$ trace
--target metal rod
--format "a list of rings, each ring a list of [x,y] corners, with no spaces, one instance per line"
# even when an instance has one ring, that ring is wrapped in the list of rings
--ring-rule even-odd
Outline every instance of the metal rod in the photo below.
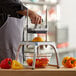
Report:
[[[50,46],[53,47],[53,48],[55,52],[57,64],[57,68],[61,68],[59,66],[59,58],[56,47],[53,45]]]
[[[23,60],[23,64],[25,60],[24,55],[24,46],[23,44],[22,48]],[[25,41],[24,40],[25,29],[23,29],[23,40],[21,41]]]
[[[35,24],[34,29],[37,28],[37,24]]]
[[[50,2],[27,2],[23,1],[24,4],[28,4],[35,5],[40,5],[41,6],[46,5],[52,7],[53,7],[59,4],[60,2],[59,1],[55,3],[50,3],[52,2],[48,3]]]
[[[37,58],[39,54],[38,46],[37,49]]]
[[[58,65],[56,65],[48,64],[48,66],[58,67]]]
[[[35,56],[38,57],[52,57],[50,56]],[[27,57],[34,57],[32,56],[24,56]]]
[[[47,7],[46,10],[46,26],[45,26],[47,29]]]
[[[19,56],[20,49],[22,46],[23,45],[19,45],[16,55],[16,60],[18,60],[18,56]]]
[[[47,7],[46,10],[46,24],[45,28],[47,28]],[[47,40],[47,32],[46,34],[45,38],[46,36],[46,42]],[[47,49],[47,46],[46,47]]]
[[[28,28],[28,8],[27,10],[27,30]]]
[[[26,37],[26,41],[28,41],[28,8],[27,10],[27,26],[26,24],[27,32]]]
[[[47,40],[47,32],[46,34],[46,42]]]
[[[37,47],[35,44],[34,51],[33,62],[33,63],[32,67],[33,65],[32,69],[35,69],[35,65],[36,59]]]

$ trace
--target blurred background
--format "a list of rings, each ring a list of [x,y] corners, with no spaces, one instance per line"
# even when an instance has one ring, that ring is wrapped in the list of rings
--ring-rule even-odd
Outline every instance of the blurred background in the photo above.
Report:
[[[76,0],[21,0],[25,6],[26,6],[30,9],[34,10],[36,12],[40,15],[42,16],[43,20],[42,26],[43,28],[45,24],[46,26],[46,7],[48,11],[47,15],[48,31],[47,35],[48,37],[48,41],[54,42],[56,43],[56,47],[57,47],[59,53],[60,59],[60,60],[64,59],[62,58],[66,56],[71,56],[76,57],[76,32],[75,34],[76,30]],[[36,38],[37,34],[29,34],[28,40],[31,41],[35,36]],[[29,26],[30,28],[34,27],[33,23],[32,25],[29,19]],[[45,38],[45,34],[41,34],[38,36],[41,36],[44,40]],[[26,41],[26,31],[24,35],[25,38],[24,38]],[[54,56],[53,54],[52,59],[54,59],[55,55]],[[25,27],[26,29],[26,25],[24,25]]]

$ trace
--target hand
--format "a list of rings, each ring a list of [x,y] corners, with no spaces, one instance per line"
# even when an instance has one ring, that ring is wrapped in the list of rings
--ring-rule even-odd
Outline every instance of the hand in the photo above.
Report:
[[[28,9],[28,16],[30,17],[31,21],[31,23],[36,24],[41,24],[42,21],[41,16],[40,16],[36,13],[31,10]],[[27,10],[22,10],[24,11],[17,11],[16,13],[26,16],[27,16]]]
[[[36,24],[41,24],[42,20],[41,16],[40,16],[36,13],[30,10],[28,10],[29,16],[31,20],[31,23]]]

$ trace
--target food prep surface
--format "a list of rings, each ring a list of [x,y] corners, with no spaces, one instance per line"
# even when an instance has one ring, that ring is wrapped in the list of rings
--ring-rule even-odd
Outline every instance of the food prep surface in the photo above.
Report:
[[[71,76],[74,75],[72,76],[76,76],[76,68],[66,68],[62,67],[58,69],[55,67],[46,67],[48,68],[34,69],[36,70],[28,69],[15,70],[11,69],[0,69],[0,75],[2,76],[6,76],[4,75],[9,76],[69,76],[67,75]]]

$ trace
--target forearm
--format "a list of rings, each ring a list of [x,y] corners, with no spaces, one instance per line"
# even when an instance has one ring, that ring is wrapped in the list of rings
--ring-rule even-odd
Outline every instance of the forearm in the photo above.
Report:
[[[27,10],[25,9],[26,10],[17,11],[16,13],[26,16],[27,16]],[[29,9],[28,10],[28,16],[32,15],[32,13],[35,13]]]

